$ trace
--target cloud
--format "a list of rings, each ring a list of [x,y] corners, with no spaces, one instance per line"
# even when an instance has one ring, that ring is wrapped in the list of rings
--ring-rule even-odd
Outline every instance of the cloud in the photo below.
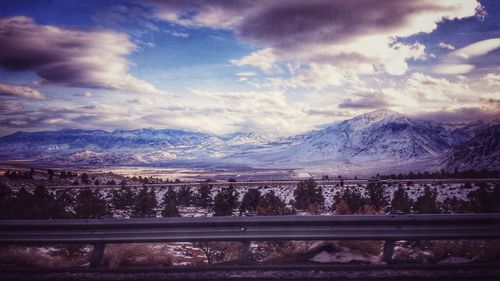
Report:
[[[308,116],[312,116],[316,115],[330,117],[330,118],[335,116],[340,117],[347,117],[350,115],[346,114],[346,112],[345,110],[341,110],[341,111],[336,108],[326,108],[322,109],[309,109],[305,112]]]
[[[119,90],[148,93],[155,93],[159,92],[153,85],[137,78],[128,73],[129,63],[126,56],[135,50],[136,46],[130,42],[125,34],[109,31],[83,31],[47,25],[38,25],[30,18],[22,16],[13,17],[0,19],[0,67],[15,71],[21,71],[32,70],[40,77],[40,83],[53,83],[71,87],[101,88],[115,90]]]
[[[70,108],[64,107],[40,107],[36,109],[28,109],[21,105],[16,108],[8,108],[6,114],[0,115],[0,125],[5,128],[10,128],[17,129],[21,128],[36,129],[51,127],[60,128],[80,128],[85,124],[89,124],[99,115],[94,112],[96,108],[82,107],[74,107]],[[80,123],[82,119],[87,119],[88,123]]]
[[[239,37],[245,40],[268,46],[288,48],[313,42],[336,43],[369,34],[388,34],[394,36],[406,36],[420,32],[430,32],[436,28],[436,24],[444,19],[461,18],[474,15],[479,4],[477,1],[452,1],[440,0],[434,1],[428,0],[412,1],[386,0],[361,0],[357,1],[345,0],[334,1],[324,0],[313,0],[309,1],[289,0],[225,1],[221,0],[211,1],[196,1],[183,2],[171,0],[152,0],[143,2],[155,6],[157,17],[164,20],[188,27],[205,27],[234,30]]]
[[[439,106],[439,103],[454,103],[459,104],[469,102],[476,98],[471,93],[471,91],[468,85],[463,83],[455,83],[443,78],[437,78],[420,73],[414,73],[404,82],[404,90],[402,91],[405,95],[413,97],[416,100],[422,105],[435,103],[434,107]]]
[[[281,89],[284,88],[303,88],[320,90],[332,86],[340,86],[347,82],[349,74],[336,67],[331,65],[312,63],[301,69],[294,70],[295,73],[289,78],[268,78],[268,82],[261,85],[263,86]]]
[[[24,86],[12,85],[10,84],[0,83],[0,95],[2,95],[20,97],[31,99],[45,99],[45,96],[37,90],[34,89],[30,87]]]
[[[474,57],[481,56],[485,55],[499,48],[500,48],[500,38],[492,38],[473,43],[457,50],[448,55],[460,59],[469,59]]]
[[[18,100],[6,99],[0,99],[0,113],[2,113],[1,115],[5,116],[8,114],[15,112],[20,111],[23,109],[22,105]]]
[[[235,74],[235,76],[239,77],[238,80],[240,82],[250,81],[249,80],[250,78],[256,76],[256,73],[252,71],[248,71],[250,72],[240,72]]]
[[[482,78],[486,81],[487,81],[488,85],[495,86],[499,86],[500,88],[500,74],[493,73],[489,73]]]
[[[438,45],[439,48],[451,50],[455,50],[455,47],[452,45],[444,42],[440,42]]]
[[[450,110],[440,110],[421,113],[413,115],[414,117],[437,122],[473,122],[479,120],[487,120],[491,119],[498,118],[498,108],[495,110],[490,108],[484,107],[461,107],[456,109]]]
[[[464,47],[456,50],[446,55],[442,62],[433,69],[435,73],[442,74],[465,74],[471,72],[475,67],[475,65],[471,63],[472,59],[486,55],[500,48],[500,38],[492,38],[490,39],[482,40],[471,44]]]
[[[452,75],[465,74],[471,72],[475,67],[474,65],[470,64],[442,64],[435,66],[433,69],[434,72],[439,74]]]
[[[150,0],[143,2],[154,7],[158,18],[180,25],[192,28],[205,27],[232,30],[239,38],[262,48],[249,55],[231,61],[236,65],[248,65],[257,67],[268,74],[279,73],[280,68],[277,64],[284,61],[297,61],[302,64],[317,63],[330,64],[340,67],[351,69],[351,73],[362,74],[387,73],[393,75],[402,75],[408,70],[407,59],[426,59],[425,46],[419,43],[411,44],[395,42],[395,38],[404,37],[422,32],[431,32],[436,28],[438,23],[446,19],[457,19],[474,16],[480,6],[479,1],[461,0],[457,1],[437,0],[400,1],[396,0],[340,0],[336,1],[322,0],[301,1],[297,0],[217,1],[191,1],[187,2]]]
[[[281,69],[275,65],[275,62],[279,60],[272,48],[265,48],[267,49],[260,50],[252,53],[244,57],[239,59],[231,60],[231,64],[232,63],[238,66],[250,65],[251,66],[258,67],[262,71],[266,73],[272,73],[279,72]]]
[[[189,37],[189,34],[187,33],[177,32],[173,31],[172,33],[171,31],[172,36],[176,37],[180,37],[185,38]]]
[[[252,71],[247,71],[249,72],[240,72],[235,74],[236,76],[243,77],[251,77],[256,75],[256,73]]]
[[[383,94],[379,93],[365,93],[363,94],[358,94],[351,98],[344,99],[341,103],[337,104],[339,108],[344,108],[365,109],[384,108],[390,106],[391,104],[384,96]]]

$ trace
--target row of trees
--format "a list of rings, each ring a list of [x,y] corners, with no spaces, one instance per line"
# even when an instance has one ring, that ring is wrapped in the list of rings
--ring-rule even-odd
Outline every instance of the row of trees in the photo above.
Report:
[[[424,214],[441,213],[496,213],[500,212],[500,188],[498,185],[490,186],[486,183],[479,183],[477,189],[469,193],[466,201],[455,197],[450,197],[445,199],[441,202],[437,200],[437,193],[436,189],[431,189],[428,185],[424,189],[423,194],[414,200],[411,199],[404,187],[400,186],[395,190],[391,201],[389,196],[385,191],[381,183],[372,183],[368,185],[366,195],[364,195],[358,190],[352,188],[348,188],[335,196],[333,208],[338,213],[365,213],[368,207],[375,212],[408,213],[420,213]]]
[[[479,170],[466,170],[460,171],[458,170],[450,171],[443,169],[436,172],[416,172],[418,173],[411,172],[404,174],[401,173],[397,175],[393,174],[389,175],[383,175],[377,174],[376,178],[383,179],[439,179],[467,179],[490,178],[500,178],[500,171],[496,170],[485,170],[487,169]]]
[[[233,215],[234,210],[239,210],[241,215],[245,212],[255,212],[261,214],[289,214],[293,212],[287,208],[285,203],[272,192],[263,196],[256,190],[251,190],[245,196],[241,205],[234,187],[230,186],[219,191],[212,200],[210,193],[212,187],[207,184],[201,185],[197,193],[194,193],[190,187],[186,186],[175,192],[174,187],[169,187],[163,196],[161,203],[157,199],[154,189],[144,187],[137,192],[132,191],[129,187],[123,186],[114,190],[105,197],[98,189],[81,188],[74,194],[69,191],[59,191],[51,194],[44,185],[38,185],[32,193],[23,188],[16,192],[12,192],[8,186],[0,184],[0,219],[39,219],[96,218],[112,217],[111,210],[124,212],[131,217],[156,217],[158,210],[165,217],[180,216],[178,206],[195,206],[211,210],[217,216],[226,216]],[[253,192],[258,192],[258,196],[252,197]]]
[[[39,176],[35,179],[39,181],[45,178],[50,182],[54,180],[60,180],[64,179],[69,180],[72,185],[98,185],[102,184],[111,185],[118,184],[114,179],[102,182],[94,175],[90,175],[84,172],[80,174],[74,172],[62,170],[60,171],[55,171],[51,169],[45,170],[36,170],[32,168],[29,170],[24,170],[16,171],[8,170],[4,173],[3,177],[13,180],[35,180],[34,174],[35,175]],[[149,177],[135,176],[127,179],[135,183],[140,182],[144,184],[161,183],[178,183],[182,182],[178,179],[172,180]],[[121,182],[125,182],[124,178]]]
[[[235,188],[231,185],[222,189],[212,198],[210,184],[202,184],[195,194],[191,187],[185,186],[176,191],[173,187],[169,187],[159,203],[154,189],[144,187],[136,193],[126,186],[121,186],[105,196],[96,189],[84,188],[80,189],[74,194],[67,191],[59,191],[51,193],[41,184],[31,193],[22,188],[14,193],[5,185],[0,185],[0,218],[27,219],[70,218],[98,218],[111,216],[111,210],[120,211],[131,217],[156,217],[159,211],[163,217],[180,216],[178,206],[197,206],[211,211],[217,216],[229,216],[238,213],[242,215],[250,213],[258,215],[287,215],[296,213],[296,210],[304,210],[314,214],[320,214],[325,208],[325,199],[321,189],[314,180],[310,179],[299,183],[294,192],[294,199],[287,204],[272,191],[261,193],[259,189],[248,189],[240,202]],[[360,188],[348,187],[334,196],[333,210],[340,214],[393,212],[414,213],[500,212],[500,189],[498,185],[490,186],[485,183],[480,183],[477,189],[469,193],[467,201],[454,198],[448,198],[438,203],[436,190],[426,186],[422,195],[412,201],[405,188],[399,186],[391,197],[380,182],[368,183],[364,193]]]

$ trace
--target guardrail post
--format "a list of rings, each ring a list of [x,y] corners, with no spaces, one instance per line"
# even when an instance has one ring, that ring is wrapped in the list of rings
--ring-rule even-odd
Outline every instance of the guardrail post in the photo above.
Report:
[[[392,257],[394,253],[394,249],[395,241],[393,240],[386,240],[384,244],[383,253],[383,261],[385,261],[387,263],[391,263],[392,261]]]
[[[101,266],[102,262],[103,254],[104,254],[105,244],[103,243],[97,243],[93,245],[93,248],[90,260],[90,267],[93,268],[97,268]]]
[[[250,241],[242,241],[242,247],[239,258],[239,264],[242,265],[246,264],[250,255]]]

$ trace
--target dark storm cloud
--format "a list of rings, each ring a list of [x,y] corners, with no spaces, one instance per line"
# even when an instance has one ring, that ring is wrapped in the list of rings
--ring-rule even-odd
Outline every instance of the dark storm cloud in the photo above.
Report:
[[[243,39],[248,41],[275,47],[288,48],[309,43],[332,43],[348,40],[358,36],[389,32],[407,25],[413,15],[420,14],[441,12],[445,14],[458,8],[454,5],[425,0],[415,1],[387,0],[339,0],[335,1],[327,0],[278,0],[270,1],[266,0],[246,1],[158,1],[150,0],[143,2],[151,4],[157,8],[157,16],[163,19],[183,25],[190,26],[206,26],[216,28],[232,29]]]
[[[49,83],[56,83],[73,87],[82,87],[144,91],[154,92],[155,90],[153,86],[132,76],[127,73],[129,63],[125,56],[133,51],[135,47],[125,34],[108,31],[96,31],[88,32],[45,25],[37,25],[31,18],[19,16],[0,19],[0,67],[14,71],[22,71],[31,70],[36,72],[42,82]]]
[[[338,1],[327,1],[318,0],[314,1],[286,1],[286,5],[273,5],[257,14],[251,15],[243,21],[237,33],[242,37],[260,43],[271,44],[284,47],[290,44],[296,44],[306,42],[320,42],[331,43],[351,38],[363,34],[368,34],[372,32],[388,30],[404,24],[408,15],[418,11],[437,8],[429,5],[409,4],[405,1],[394,0],[378,1],[367,0],[355,1],[350,0]]]
[[[11,130],[30,128],[47,128],[57,124],[57,128],[74,127],[85,127],[81,125],[89,124],[106,118],[106,115],[98,112],[93,106],[86,106],[73,108],[57,107],[49,107],[33,109],[27,108],[17,101],[0,100],[0,128],[5,128]]]
[[[465,107],[454,110],[448,111],[442,111],[428,112],[414,115],[413,117],[420,118],[420,119],[429,120],[437,122],[468,122],[480,120],[499,119],[498,109],[491,109],[476,107]]]

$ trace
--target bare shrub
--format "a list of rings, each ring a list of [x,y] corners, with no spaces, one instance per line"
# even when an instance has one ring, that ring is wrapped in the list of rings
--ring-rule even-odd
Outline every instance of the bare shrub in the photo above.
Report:
[[[348,215],[353,214],[353,212],[345,200],[341,200],[340,202],[335,204],[334,206],[335,212],[338,215]]]
[[[50,247],[28,247],[12,245],[10,246],[5,246],[0,249],[0,264],[5,265],[11,265],[23,267],[31,267],[52,268],[61,267],[78,266],[84,264],[87,260],[87,253],[77,257],[69,257],[52,251]]]
[[[164,247],[154,247],[155,244],[147,244],[142,243],[138,244],[114,244],[106,245],[104,256],[104,262],[111,268],[116,268],[123,264],[144,265],[150,265],[171,266],[173,260],[171,255],[166,251]]]
[[[327,252],[333,256],[340,255],[350,252],[355,254],[360,257],[366,257],[362,260],[371,260],[379,259],[383,246],[383,241],[288,241],[284,242],[259,242],[258,246],[254,252],[257,261],[277,263],[311,260],[317,255],[323,252]],[[339,263],[349,259],[349,257],[339,259]],[[335,262],[335,258],[332,258],[332,262]]]
[[[218,263],[235,261],[239,258],[239,254],[242,248],[242,242],[236,242],[232,241],[230,242],[199,242],[194,244],[195,246],[200,248],[205,254],[207,258],[208,263]]]
[[[373,215],[378,213],[377,210],[377,208],[373,205],[370,204],[366,204],[362,206],[356,214],[361,215]]]
[[[433,261],[439,261],[451,256],[456,257],[461,257],[476,261],[485,261],[500,258],[500,240],[447,240],[445,241],[433,241],[431,249],[433,256]]]
[[[394,259],[400,263],[435,263],[444,261],[449,258],[461,258],[465,261],[486,261],[500,259],[500,240],[441,240],[439,241],[423,241],[411,242],[413,241],[404,242],[396,248]]]
[[[359,207],[355,213],[351,208],[350,208],[348,203],[344,200],[340,200],[338,203],[334,204],[333,208],[335,209],[335,214],[340,215],[350,215],[354,214],[361,215],[369,215],[376,214],[378,213],[375,206],[370,204],[364,204]]]
[[[377,256],[382,252],[384,241],[338,241],[337,244],[342,247],[346,247],[346,248],[370,255]]]

